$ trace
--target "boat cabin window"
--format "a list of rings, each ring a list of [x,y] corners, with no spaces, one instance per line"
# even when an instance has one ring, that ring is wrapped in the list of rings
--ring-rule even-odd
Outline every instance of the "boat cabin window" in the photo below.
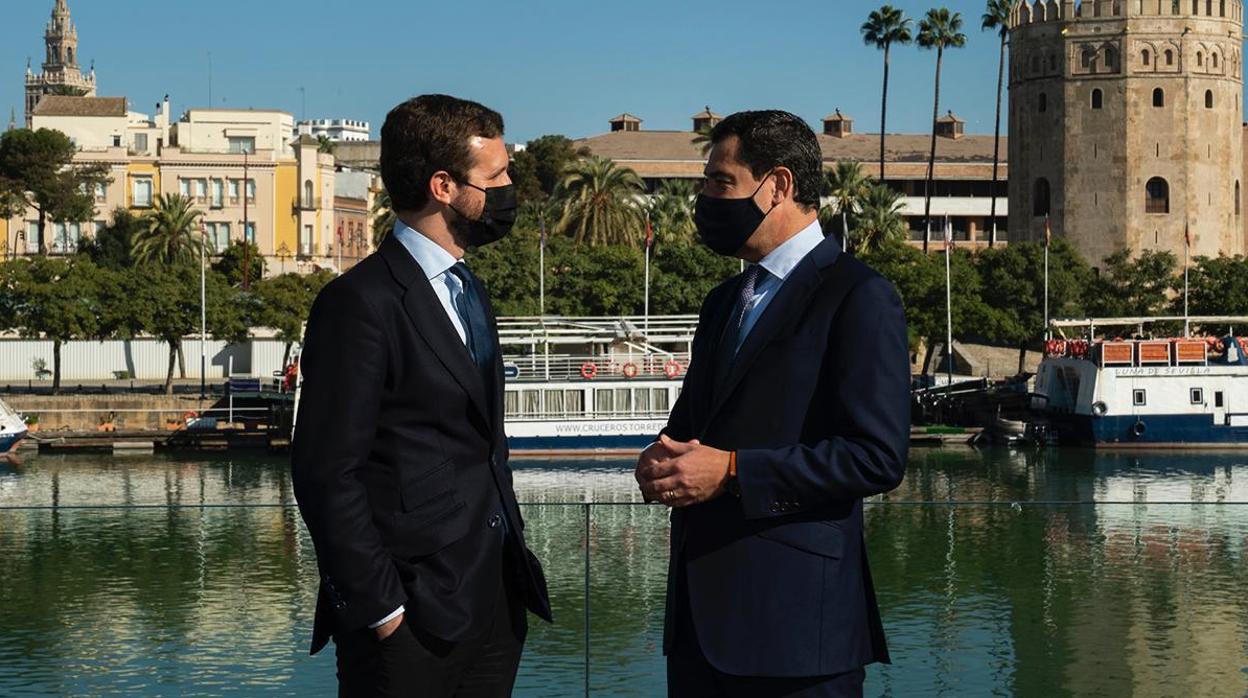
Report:
[[[1142,389],[1137,389],[1133,391],[1133,406],[1144,406],[1147,404],[1146,397],[1146,390]]]
[[[565,416],[584,416],[584,394],[582,390],[534,389],[507,390],[504,394],[505,414],[510,417],[522,416],[527,417],[550,416],[560,417]]]
[[[1215,391],[1215,407],[1220,408],[1224,407],[1224,395],[1222,391]]]
[[[1191,398],[1191,404],[1196,405],[1202,405],[1204,402],[1203,389],[1199,388],[1192,388],[1190,392]]]

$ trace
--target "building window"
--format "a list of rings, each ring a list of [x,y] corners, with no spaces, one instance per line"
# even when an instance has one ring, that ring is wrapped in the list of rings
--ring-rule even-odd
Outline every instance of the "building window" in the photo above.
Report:
[[[146,153],[148,150],[148,134],[144,133],[136,133],[134,136],[134,150],[138,153]]]
[[[254,154],[255,150],[255,137],[232,137],[228,137],[229,151],[232,154],[241,154],[243,153]]]
[[[112,136],[112,143],[113,147],[122,147],[122,136],[116,134]]]
[[[205,223],[205,232],[209,249],[214,254],[220,254],[224,253],[230,242],[230,223]]]
[[[1165,52],[1165,61],[1167,66],[1172,66],[1174,62],[1174,54],[1172,50],[1168,49]]]
[[[312,254],[312,248],[313,226],[309,224],[303,226],[300,242],[300,254],[304,256],[308,256]]]
[[[1040,72],[1041,62],[1040,56],[1033,56],[1031,62],[1031,72],[1036,73]]]
[[[1145,49],[1142,53],[1142,62],[1144,66],[1150,66],[1151,62],[1151,58],[1149,50]]]
[[[1092,68],[1093,50],[1085,48],[1082,52],[1081,57],[1081,66],[1086,69]]]
[[[1214,105],[1214,98],[1212,90],[1207,90],[1205,94],[1205,109],[1212,109]]]
[[[1138,407],[1147,405],[1146,390],[1142,389],[1135,389],[1133,392],[1133,405]]]
[[[1058,67],[1058,63],[1057,58],[1055,54],[1049,54],[1049,67],[1050,71],[1056,71]]]
[[[1105,65],[1108,70],[1115,70],[1117,62],[1116,51],[1112,48],[1106,48],[1105,53]]]
[[[256,183],[254,179],[248,179],[246,182],[246,198],[250,203],[254,203],[256,199]]]
[[[255,245],[255,222],[247,222],[244,229],[244,240],[249,244]]]
[[[215,208],[221,208],[224,204],[224,181],[219,179],[214,179],[212,182],[212,206]]]
[[[68,223],[56,223],[52,224],[51,252],[55,254],[70,254],[77,251],[81,235],[81,228],[79,223],[72,222]]]
[[[1033,197],[1033,216],[1038,217],[1047,216],[1050,212],[1050,186],[1046,178],[1038,178],[1034,184]]]
[[[1038,111],[1042,113],[1046,112],[1047,108],[1047,94],[1042,92],[1038,97]]]
[[[1103,106],[1103,95],[1102,90],[1098,88],[1099,89],[1093,89],[1091,95],[1091,108],[1095,110],[1100,110]]]
[[[1211,59],[1212,68],[1216,70],[1219,66],[1219,58],[1216,53],[1212,53],[1210,57]]]
[[[1170,197],[1169,187],[1167,181],[1159,177],[1154,177],[1147,182],[1146,187],[1146,213],[1163,214],[1168,214],[1170,211],[1169,205]]]
[[[304,184],[303,191],[303,203],[305,208],[314,208],[313,199],[313,184],[311,180],[307,180]]]
[[[1215,391],[1215,408],[1224,408],[1224,393],[1221,391]]]
[[[1198,67],[1203,67],[1203,52],[1199,51],[1196,54],[1196,63]]]
[[[1153,92],[1153,107],[1160,108],[1165,106],[1165,100],[1164,91],[1160,88],[1155,88]]]
[[[228,183],[228,193],[230,204],[238,204],[239,202],[240,181],[231,179]]]
[[[107,198],[107,183],[99,182],[94,185],[94,196],[97,203],[104,203]]]
[[[1192,405],[1201,405],[1204,403],[1203,390],[1202,388],[1192,388],[1190,391],[1190,401]]]
[[[141,178],[135,178],[132,183],[132,205],[136,207],[144,208],[152,206],[153,180],[150,178],[143,177]]]

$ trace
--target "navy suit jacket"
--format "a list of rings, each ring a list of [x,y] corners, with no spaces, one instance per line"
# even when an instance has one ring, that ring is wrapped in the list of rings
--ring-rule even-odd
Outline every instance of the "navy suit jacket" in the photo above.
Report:
[[[737,452],[739,496],[728,494],[706,503],[674,511],[664,651],[670,652],[675,641],[675,604],[684,603],[677,579],[683,577],[698,642],[707,660],[721,672],[739,676],[788,677],[832,675],[889,659],[864,549],[862,498],[895,489],[903,477],[909,442],[909,364],[907,334],[901,301],[890,283],[827,238],[798,264],[746,338],[730,368],[715,375],[718,346],[738,295],[739,276],[710,292],[701,311],[689,372],[664,433],[680,441],[697,438],[707,445]]]
[[[476,367],[421,268],[392,234],[375,253],[323,288],[310,312],[301,360],[303,383],[292,450],[292,479],[298,505],[315,546],[321,577],[311,651],[320,651],[331,635],[361,630],[404,603],[408,623],[444,640],[460,641],[489,631],[501,577],[509,577],[531,611],[549,620],[550,610],[542,567],[524,544],[522,519],[514,494],[503,419],[503,365],[498,357],[490,380]],[[492,328],[495,322],[486,296],[482,298]]]

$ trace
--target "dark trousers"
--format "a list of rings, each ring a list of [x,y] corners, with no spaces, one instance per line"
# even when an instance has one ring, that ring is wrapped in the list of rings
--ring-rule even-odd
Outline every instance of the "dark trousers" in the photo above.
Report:
[[[432,637],[406,620],[385,640],[377,640],[375,629],[366,629],[335,636],[339,693],[341,698],[416,696],[434,698],[503,698],[511,695],[527,631],[525,609],[517,593],[501,581],[493,622],[488,632],[476,639],[453,643]]]
[[[714,668],[705,657],[700,647],[688,604],[688,590],[682,571],[678,569],[675,593],[677,604],[675,619],[676,629],[675,642],[667,660],[668,698],[860,698],[863,694],[865,671],[860,669],[836,675],[792,678],[734,676],[724,673]]]

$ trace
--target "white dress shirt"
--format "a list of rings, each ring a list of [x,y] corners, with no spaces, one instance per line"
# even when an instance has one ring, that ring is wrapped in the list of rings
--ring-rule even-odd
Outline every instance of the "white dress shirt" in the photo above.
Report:
[[[463,293],[463,286],[459,277],[449,271],[463,259],[457,259],[434,241],[400,221],[396,221],[393,234],[418,264],[431,284],[438,299],[460,338],[466,344],[466,334],[461,317],[456,309],[456,304]],[[374,629],[389,622],[404,612],[406,608],[402,605],[369,627]]]
[[[812,251],[825,240],[820,223],[816,220],[808,226],[772,251],[757,264],[761,267],[754,294],[746,306],[736,349],[738,352],[746,338],[795,267]]]

